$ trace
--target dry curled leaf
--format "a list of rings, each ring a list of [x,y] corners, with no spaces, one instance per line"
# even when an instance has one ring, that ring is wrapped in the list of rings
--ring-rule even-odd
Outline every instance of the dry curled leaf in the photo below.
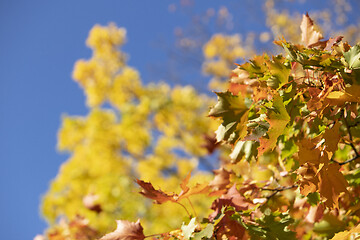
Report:
[[[141,240],[145,239],[145,237],[143,233],[143,228],[140,223],[139,219],[136,223],[123,220],[117,220],[117,229],[113,232],[107,234],[100,239],[101,240]]]
[[[321,39],[323,38],[322,34],[320,32],[316,31],[314,25],[313,21],[309,16],[308,14],[304,15],[300,26],[301,30],[301,37],[302,41],[305,45],[306,46],[316,43]]]

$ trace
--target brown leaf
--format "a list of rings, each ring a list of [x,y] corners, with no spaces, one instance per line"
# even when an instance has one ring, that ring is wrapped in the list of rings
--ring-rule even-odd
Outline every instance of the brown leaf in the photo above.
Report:
[[[136,181],[138,185],[139,185],[142,187],[142,191],[139,193],[146,197],[151,199],[155,200],[155,203],[160,204],[169,201],[173,199],[174,194],[170,195],[167,194],[160,190],[155,190],[151,183],[147,182],[137,179]]]
[[[117,220],[117,229],[113,232],[107,234],[100,239],[101,240],[141,240],[145,239],[145,237],[143,233],[143,228],[140,223],[139,219],[136,223],[123,220]]]
[[[221,167],[220,169],[216,170],[213,171],[215,175],[214,179],[209,183],[209,186],[213,188],[215,190],[221,190],[226,188],[230,183],[230,172],[226,171],[225,169]]]
[[[102,211],[101,205],[98,203],[97,202],[98,198],[99,200],[99,196],[94,194],[89,194],[83,197],[83,202],[84,206],[88,209],[96,212],[99,213]]]
[[[320,32],[316,31],[314,25],[313,21],[309,16],[308,14],[304,15],[300,26],[301,30],[301,33],[302,41],[307,47],[312,44],[316,43],[321,39],[323,38],[322,34]]]
[[[217,142],[216,137],[215,135],[211,136],[206,134],[204,136],[205,144],[204,144],[200,147],[203,147],[207,149],[208,153],[208,154],[212,154],[220,145],[221,144]]]
[[[144,189],[139,193],[141,194],[148,198],[155,200],[155,203],[160,204],[161,204],[168,201],[177,202],[184,198],[186,198],[192,195],[200,194],[209,192],[210,186],[209,187],[207,183],[202,184],[198,184],[191,188],[187,186],[189,180],[191,176],[190,172],[185,179],[184,179],[180,185],[180,186],[182,190],[179,194],[171,193],[173,194],[168,194],[164,192],[159,189],[159,190],[154,189],[154,188],[151,183],[142,181],[142,180],[137,179],[136,182]]]

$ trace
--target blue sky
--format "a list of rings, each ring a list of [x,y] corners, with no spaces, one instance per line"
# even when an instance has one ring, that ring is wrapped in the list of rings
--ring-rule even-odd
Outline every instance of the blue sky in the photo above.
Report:
[[[60,165],[69,156],[56,152],[56,135],[59,128],[62,114],[83,115],[87,114],[83,92],[71,78],[73,64],[77,59],[90,57],[91,52],[85,45],[85,40],[90,29],[97,23],[103,25],[112,22],[127,29],[128,42],[123,49],[130,55],[129,64],[139,70],[144,81],[158,80],[149,70],[149,64],[155,62],[162,63],[166,62],[167,52],[153,46],[157,39],[165,39],[170,45],[174,39],[173,34],[175,27],[180,26],[184,27],[190,25],[190,19],[185,12],[169,13],[168,8],[169,4],[174,3],[178,5],[178,1],[148,1],[144,0],[130,1],[111,0],[101,1],[79,0],[72,1],[68,0],[59,1],[45,0],[0,0],[0,152],[1,167],[0,182],[1,193],[0,202],[1,221],[0,230],[4,239],[13,240],[32,239],[37,233],[42,233],[46,226],[39,213],[40,198],[47,190],[50,180],[56,176]],[[261,0],[252,1],[244,0],[242,1],[226,1],[229,8],[237,8],[238,19],[246,20],[246,24],[238,24],[237,29],[241,31],[256,30],[264,30],[264,18],[260,15],[256,16],[241,4],[247,2],[248,6],[258,7],[261,14]],[[204,13],[208,7],[218,8],[225,1],[205,0],[196,2],[192,10],[198,13]]]

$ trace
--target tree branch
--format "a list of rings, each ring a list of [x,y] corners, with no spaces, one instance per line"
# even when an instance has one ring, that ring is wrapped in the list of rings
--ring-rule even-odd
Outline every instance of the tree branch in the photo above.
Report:
[[[287,186],[276,188],[260,188],[260,190],[267,191],[271,191],[274,192],[265,198],[268,200],[272,197],[276,195],[278,193],[285,190],[291,189],[299,186],[295,184],[291,186]]]

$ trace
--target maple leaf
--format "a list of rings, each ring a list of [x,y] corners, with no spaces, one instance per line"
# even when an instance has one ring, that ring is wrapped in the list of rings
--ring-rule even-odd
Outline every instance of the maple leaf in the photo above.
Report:
[[[209,183],[209,186],[213,188],[215,190],[222,190],[226,188],[230,183],[230,176],[231,172],[226,171],[222,166],[220,169],[216,170],[213,171],[215,175],[214,179]]]
[[[342,194],[348,194],[347,188],[348,184],[343,174],[339,171],[340,167],[338,164],[327,164],[323,167],[322,167],[319,173],[319,192],[322,198],[326,198],[325,205],[330,208],[335,208],[339,209],[339,199]]]
[[[349,51],[343,53],[344,57],[349,69],[360,69],[360,45],[356,45],[352,47],[351,47]]]
[[[353,86],[346,87],[344,91],[333,91],[328,94],[326,98],[326,102],[333,106],[340,106],[346,103],[347,102],[351,102],[360,103],[360,85],[351,85]]]
[[[316,140],[311,140],[307,138],[305,138],[298,142],[299,153],[298,151],[299,164],[302,165],[307,163],[316,164],[324,163],[329,161],[327,157],[322,154],[319,148],[316,147],[318,141]]]
[[[258,156],[260,156],[265,152],[269,150],[273,150],[276,145],[277,140],[280,135],[282,135],[285,129],[287,124],[290,120],[290,117],[287,112],[281,97],[277,94],[275,94],[273,100],[273,104],[272,109],[269,109],[269,111],[267,121],[270,125],[270,127],[267,133],[268,137],[269,138],[263,137],[259,139],[260,143],[260,145],[258,148]]]
[[[102,240],[141,240],[145,239],[144,233],[143,232],[143,228],[140,223],[139,219],[136,223],[123,220],[117,220],[117,227],[115,231],[107,234],[101,238],[99,239]]]
[[[348,194],[347,188],[348,184],[343,174],[339,171],[340,167],[338,164],[333,164],[323,163],[317,164],[307,163],[300,167],[297,172],[300,176],[299,185],[300,189],[300,193],[306,196],[310,193],[318,191],[320,195],[326,206],[333,209],[334,208],[339,209],[339,198],[343,195]]]
[[[310,18],[308,14],[304,15],[300,26],[301,32],[301,37],[302,41],[307,47],[312,44],[317,43],[320,39],[324,38],[323,37],[321,33],[315,30],[314,23],[312,19]]]
[[[346,240],[357,239],[357,238],[360,234],[360,224],[348,231],[338,232],[340,233],[335,234],[335,236],[330,240]]]
[[[288,229],[288,226],[294,222],[294,221],[288,213],[282,213],[277,211],[272,213],[270,209],[266,209],[263,216],[256,220],[257,225],[250,224],[246,224],[247,229],[249,233],[252,238],[250,239],[260,239],[283,240],[289,240],[296,239],[296,233]]]
[[[151,199],[155,200],[155,203],[160,204],[169,201],[173,199],[174,194],[170,195],[167,194],[160,190],[156,190],[152,185],[151,183],[147,182],[137,179],[136,181],[138,185],[139,185],[142,187],[142,191],[139,193],[146,197]]]
[[[306,163],[300,167],[297,171],[297,175],[298,174],[300,178],[298,182],[299,186],[300,192],[302,195],[306,196],[310,193],[316,192],[318,190],[319,180],[316,176],[317,170],[317,166],[311,163]]]
[[[177,202],[184,198],[186,198],[192,195],[194,195],[208,192],[210,188],[207,183],[202,184],[198,184],[191,188],[187,186],[189,180],[191,176],[190,172],[185,179],[184,179],[180,185],[180,186],[182,190],[181,190],[180,194],[174,194],[176,193],[168,194],[160,190],[156,190],[152,185],[151,183],[143,181],[138,179],[136,180],[137,184],[141,186],[143,190],[139,193],[146,197],[155,200],[155,203],[160,204],[161,204],[168,201]]]
[[[245,104],[244,98],[240,95],[236,95],[236,96],[229,92],[223,93],[216,93],[218,97],[218,101],[214,107],[209,111],[209,116],[214,117],[221,117],[223,120],[223,122],[216,131],[216,138],[218,142],[225,140],[225,141],[229,140],[234,142],[242,138],[246,135],[247,131],[246,123],[248,118],[248,108]]]
[[[267,66],[269,67],[269,71],[271,75],[271,76],[267,81],[267,85],[272,88],[275,89],[281,88],[284,84],[288,83],[288,79],[291,71],[291,68],[284,65],[285,59],[280,55],[276,56],[273,56],[272,60],[270,60],[266,61]]]
[[[185,238],[186,239],[190,239],[191,236],[194,232],[197,226],[196,222],[195,224],[196,219],[195,217],[191,219],[188,225],[183,224],[181,228],[183,235]]]
[[[340,140],[341,136],[339,130],[341,125],[339,121],[337,121],[331,129],[326,129],[324,135],[323,133],[323,137],[325,140],[326,149],[324,149],[328,152],[331,152],[331,157],[338,148],[338,144]]]
[[[209,217],[209,219],[213,219],[220,213],[223,206],[230,206],[234,207],[237,211],[242,210],[246,210],[250,207],[254,207],[254,204],[248,200],[237,190],[236,185],[235,183],[227,192],[228,193],[224,194],[213,202],[211,207],[214,211]]]

